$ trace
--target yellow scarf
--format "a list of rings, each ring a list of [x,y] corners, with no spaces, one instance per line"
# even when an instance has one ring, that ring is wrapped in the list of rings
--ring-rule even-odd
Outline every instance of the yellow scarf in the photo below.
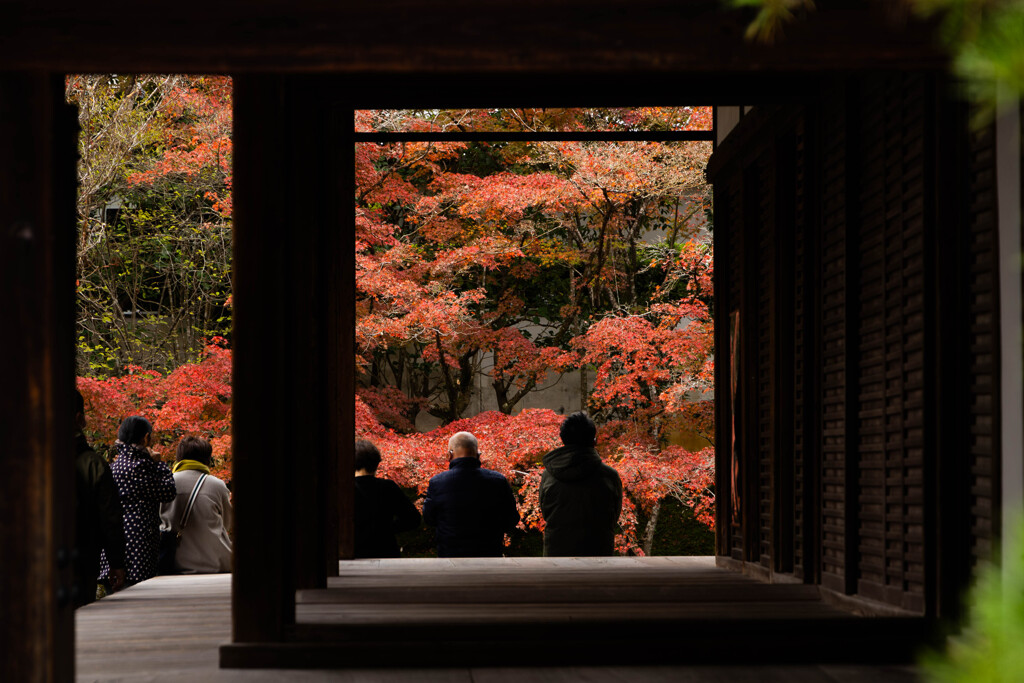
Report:
[[[193,470],[197,470],[210,475],[210,468],[206,465],[198,461],[189,459],[185,459],[175,463],[172,468],[172,472],[176,473],[180,471]]]

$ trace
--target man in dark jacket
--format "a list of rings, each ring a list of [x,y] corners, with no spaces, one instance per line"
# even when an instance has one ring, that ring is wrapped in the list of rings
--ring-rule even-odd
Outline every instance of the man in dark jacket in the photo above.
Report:
[[[510,485],[502,474],[481,467],[476,436],[468,432],[459,432],[450,438],[448,451],[449,469],[431,478],[423,507],[423,518],[427,525],[436,527],[438,557],[502,557],[505,535],[514,529],[520,518]]]
[[[76,456],[75,463],[76,485],[76,555],[74,561],[75,590],[74,601],[76,607],[95,601],[100,561],[100,551],[104,550],[111,569],[112,590],[119,590],[125,583],[125,538],[119,493],[107,462],[90,448],[82,431],[86,425],[83,396],[76,390]]]
[[[616,528],[621,509],[623,488],[619,474],[612,468],[603,463],[595,450],[596,430],[594,422],[583,412],[576,412],[565,419],[559,432],[564,446],[548,453],[543,460],[545,470],[542,475],[539,493],[541,510],[545,521],[544,540],[544,556],[607,556],[613,554]]]

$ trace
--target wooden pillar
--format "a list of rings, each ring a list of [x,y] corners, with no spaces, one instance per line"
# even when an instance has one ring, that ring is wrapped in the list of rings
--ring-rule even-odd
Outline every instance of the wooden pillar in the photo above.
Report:
[[[759,224],[761,219],[759,202],[761,190],[756,164],[746,166],[742,172],[742,228],[741,247],[742,291],[739,304],[740,315],[738,385],[740,410],[736,417],[738,430],[739,452],[739,477],[735,484],[740,490],[740,522],[743,541],[742,561],[758,563],[760,556],[759,530],[758,449],[759,422],[758,407],[758,260]]]
[[[236,643],[283,642],[295,617],[295,589],[324,587],[328,574],[337,572],[338,505],[336,487],[340,454],[352,451],[352,287],[351,207],[343,222],[341,208],[352,194],[342,191],[342,171],[352,152],[338,148],[340,127],[352,128],[351,116],[339,121],[337,78],[328,77],[243,75],[235,78],[235,171],[233,475],[236,516],[233,591],[233,638]]]
[[[773,438],[772,471],[772,573],[793,573],[795,512],[794,507],[795,473],[794,408],[796,404],[794,377],[796,371],[794,326],[796,246],[795,237],[797,214],[797,194],[796,135],[789,131],[776,137],[773,147],[773,174],[775,178],[775,263],[772,321],[772,365],[771,369]]]
[[[843,508],[843,564],[842,592],[852,595],[857,592],[860,559],[859,530],[860,463],[859,458],[860,423],[858,411],[860,371],[860,351],[858,343],[861,312],[861,265],[860,252],[861,230],[859,189],[861,180],[862,142],[860,101],[861,97],[860,84],[852,80],[846,83],[844,104],[845,112],[844,195],[844,298],[845,302],[843,346],[843,425],[844,429]]]
[[[71,562],[74,478],[73,429],[75,262],[75,165],[77,124],[71,108],[64,103],[63,77],[44,74],[0,74],[0,315],[5,331],[0,337],[0,526],[0,676],[11,681],[71,681],[74,675],[74,629]]]
[[[336,120],[339,125],[338,137],[340,150],[336,157],[341,163],[339,197],[340,229],[333,232],[339,242],[335,248],[339,251],[339,277],[332,291],[334,312],[332,320],[336,326],[332,334],[338,348],[332,357],[338,363],[333,371],[337,379],[336,424],[338,447],[333,450],[332,475],[336,485],[332,487],[333,497],[328,499],[335,511],[328,519],[333,523],[327,527],[327,540],[338,552],[326,558],[330,567],[329,576],[339,574],[338,559],[352,559],[354,552],[354,492],[355,352],[355,298],[356,294],[354,246],[355,219],[354,214],[355,167],[354,152],[354,109],[350,100],[336,103]]]
[[[730,213],[727,209],[724,187],[715,186],[717,191],[714,196],[714,211],[716,227],[713,233],[713,262],[718,265],[713,272],[715,326],[714,331],[717,354],[715,366],[715,486],[716,492],[715,511],[716,555],[722,557],[731,557],[731,481],[732,461],[735,456],[732,443],[733,433],[732,397],[731,384],[736,379],[732,377],[731,319],[733,307],[737,303],[730,300],[730,285],[726,277],[736,274],[730,272],[731,249],[735,248],[728,239],[731,228],[728,222]]]

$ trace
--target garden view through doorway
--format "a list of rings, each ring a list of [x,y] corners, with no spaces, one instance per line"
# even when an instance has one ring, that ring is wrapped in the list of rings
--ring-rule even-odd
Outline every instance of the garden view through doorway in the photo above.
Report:
[[[421,499],[427,480],[444,466],[444,441],[461,428],[479,435],[486,465],[503,472],[515,487],[524,522],[509,540],[509,555],[539,555],[543,520],[536,503],[541,455],[557,445],[557,427],[564,414],[583,408],[598,418],[601,454],[619,470],[627,491],[616,550],[624,554],[713,554],[713,356],[710,192],[702,171],[711,150],[711,108],[611,109],[361,110],[355,114],[356,336],[357,365],[356,435],[377,441],[384,455],[381,474],[399,482],[413,500]],[[212,439],[220,477],[231,480],[231,378],[232,82],[227,76],[69,76],[67,97],[80,108],[78,375],[92,418],[90,439],[101,447],[112,441],[118,420],[138,412],[153,418],[167,454],[185,433],[200,433]],[[406,556],[431,556],[432,534],[422,529],[400,538]]]

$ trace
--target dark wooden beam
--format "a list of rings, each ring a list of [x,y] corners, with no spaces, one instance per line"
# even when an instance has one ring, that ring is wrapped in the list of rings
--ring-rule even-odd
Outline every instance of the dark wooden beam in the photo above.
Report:
[[[72,572],[74,471],[73,423],[75,267],[75,173],[77,121],[63,97],[63,78],[41,73],[0,74],[0,318],[6,331],[0,338],[0,462],[4,475],[0,479],[0,607],[0,664],[4,681],[72,681],[74,665]]]
[[[135,71],[140,72],[308,72],[312,71],[378,74],[526,74],[561,73],[598,76],[608,87],[634,73],[691,74],[819,72],[826,70],[935,67],[945,61],[929,26],[911,19],[886,17],[884,3],[830,3],[796,17],[774,46],[745,41],[744,34],[754,12],[727,10],[719,0],[641,0],[627,4],[613,0],[524,0],[514,7],[461,0],[427,3],[416,0],[383,0],[373,3],[333,2],[326,0],[280,0],[242,4],[229,0],[182,0],[170,11],[163,5],[114,0],[99,5],[61,0],[7,0],[0,5],[0,68],[43,68],[71,72]],[[674,87],[670,82],[661,84],[666,93]]]

